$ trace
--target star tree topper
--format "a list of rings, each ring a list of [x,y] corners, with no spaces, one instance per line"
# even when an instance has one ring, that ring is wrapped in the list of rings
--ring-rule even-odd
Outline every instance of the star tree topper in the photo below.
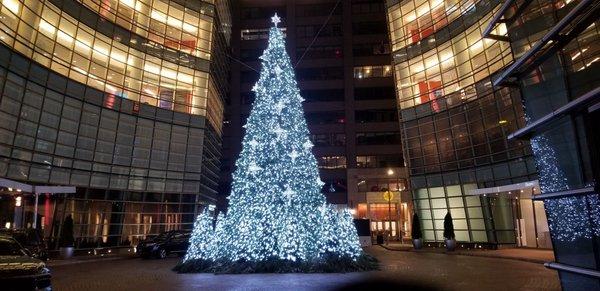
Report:
[[[276,12],[275,15],[272,17],[271,18],[272,24],[273,22],[276,28],[279,25],[277,24],[281,22],[281,21],[280,17],[279,17]]]

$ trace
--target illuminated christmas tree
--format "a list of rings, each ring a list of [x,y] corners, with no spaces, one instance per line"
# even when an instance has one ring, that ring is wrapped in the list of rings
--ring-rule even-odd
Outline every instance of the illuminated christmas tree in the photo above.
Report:
[[[198,217],[188,252],[183,262],[175,269],[181,272],[197,271],[210,272],[307,272],[349,271],[373,269],[373,262],[363,254],[350,213],[346,210],[339,211],[327,204],[321,190],[323,183],[319,177],[317,162],[311,150],[313,145],[309,139],[309,133],[302,107],[303,99],[300,95],[290,59],[285,49],[284,35],[277,26],[280,20],[276,14],[272,19],[275,26],[270,29],[268,46],[261,57],[262,67],[259,80],[253,88],[256,98],[245,127],[246,131],[240,156],[236,163],[227,215],[218,217],[214,228],[206,212]]]

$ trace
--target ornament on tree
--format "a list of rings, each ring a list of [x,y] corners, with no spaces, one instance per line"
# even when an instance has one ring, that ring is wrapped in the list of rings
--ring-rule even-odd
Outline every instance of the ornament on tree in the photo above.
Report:
[[[280,114],[285,107],[285,103],[283,101],[279,101],[275,106],[274,108],[278,115],[279,114]]]
[[[259,80],[253,89],[256,97],[247,121],[242,150],[236,164],[227,214],[218,216],[213,229],[208,222],[207,213],[203,213],[198,217],[189,249],[183,262],[175,269],[181,272],[242,272],[303,272],[332,271],[332,266],[343,272],[374,269],[377,265],[363,253],[351,216],[348,211],[340,211],[327,204],[321,191],[323,183],[319,177],[317,161],[311,151],[313,145],[309,139],[309,133],[303,111],[302,102],[290,59],[286,52],[283,32],[276,26],[281,20],[276,14],[272,19],[275,26],[270,29],[268,46],[261,57],[262,67]],[[281,73],[274,76],[268,73],[279,67]],[[285,107],[286,115],[272,113],[280,113]],[[276,271],[273,266],[281,266]]]
[[[286,195],[287,200],[290,201],[292,197],[296,192],[292,190],[289,186],[290,185],[286,186],[286,190],[283,193],[285,197]]]
[[[255,148],[260,144],[255,140],[254,139],[252,140],[247,144],[253,148]]]
[[[313,143],[309,140],[308,140],[304,143],[303,144],[304,149],[311,149],[313,147]]]
[[[279,126],[272,131],[277,135],[277,139],[279,140],[284,139],[287,137],[287,131]]]
[[[276,66],[274,70],[275,74],[278,76],[284,71],[278,66]]]
[[[292,162],[296,162],[294,161],[300,156],[298,152],[296,150],[292,150],[292,151],[289,155],[290,159],[291,157]]]
[[[248,171],[252,173],[254,173],[261,170],[263,169],[254,162],[251,162],[248,168]]]

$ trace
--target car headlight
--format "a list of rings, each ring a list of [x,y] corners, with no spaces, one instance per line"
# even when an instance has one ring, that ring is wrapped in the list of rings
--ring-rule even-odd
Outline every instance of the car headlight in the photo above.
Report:
[[[38,271],[38,274],[50,274],[50,270],[45,266],[41,267],[40,267]]]

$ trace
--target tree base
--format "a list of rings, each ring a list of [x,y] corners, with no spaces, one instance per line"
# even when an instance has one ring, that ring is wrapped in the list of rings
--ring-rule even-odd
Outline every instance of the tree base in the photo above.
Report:
[[[204,273],[227,274],[266,273],[341,273],[379,270],[379,265],[377,259],[364,253],[355,260],[349,257],[339,257],[331,255],[321,258],[308,261],[293,261],[273,257],[265,260],[256,262],[243,260],[233,261],[222,259],[216,261],[199,259],[183,261],[172,269],[179,273]]]

